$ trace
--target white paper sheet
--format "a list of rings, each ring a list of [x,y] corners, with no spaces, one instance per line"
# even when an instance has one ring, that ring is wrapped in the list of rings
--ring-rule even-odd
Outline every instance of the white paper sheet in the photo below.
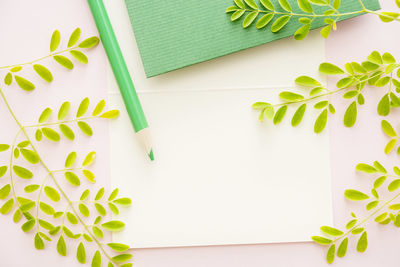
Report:
[[[305,41],[283,40],[149,79],[145,76],[123,1],[107,0],[106,5],[138,91],[153,134],[155,161],[150,162],[135,138],[133,130],[111,71],[109,75],[110,98],[111,106],[121,108],[121,117],[110,125],[112,183],[134,199],[131,208],[121,210],[120,218],[128,224],[124,232],[113,235],[115,241],[127,243],[136,248],[238,244],[309,241],[311,236],[320,225],[332,223],[331,189],[329,155],[329,138],[327,132],[316,136],[313,132],[313,120],[316,114],[310,109],[301,126],[292,128],[288,117],[280,126],[257,122],[257,112],[251,110],[251,103],[261,100],[278,101],[277,94],[284,87],[291,87],[294,78],[300,74],[317,75],[317,65],[324,60],[324,42],[315,32]]]

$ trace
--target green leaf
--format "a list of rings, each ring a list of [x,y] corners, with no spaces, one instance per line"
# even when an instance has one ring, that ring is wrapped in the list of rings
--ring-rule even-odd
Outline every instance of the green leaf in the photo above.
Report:
[[[383,64],[383,61],[381,56],[379,52],[378,51],[374,51],[367,57],[368,61],[369,61],[375,64],[379,64],[377,65]]]
[[[128,250],[129,250],[130,247],[127,245],[119,243],[108,243],[107,245],[112,249],[115,251],[120,252],[124,252]]]
[[[80,204],[79,205],[79,209],[82,215],[86,217],[89,217],[90,213],[90,212],[86,205],[82,203]]]
[[[71,50],[70,53],[73,57],[81,63],[86,64],[88,63],[88,59],[86,55],[80,51],[76,50]]]
[[[68,114],[70,110],[71,105],[70,102],[67,101],[63,103],[60,108],[58,114],[58,120],[62,120],[65,119],[65,118]]]
[[[286,11],[289,12],[293,11],[292,10],[290,3],[289,4],[288,0],[279,0],[279,2],[280,6]]]
[[[354,220],[350,220],[346,225],[346,229],[348,229],[352,228],[356,225],[357,221],[356,219],[352,219]]]
[[[37,129],[35,133],[35,138],[38,142],[42,140],[43,135],[41,130],[39,129]]]
[[[238,10],[238,7],[236,6],[232,6],[228,7],[225,11],[227,13],[229,13],[234,12]]]
[[[9,184],[7,184],[1,188],[0,191],[0,199],[2,199],[2,200],[8,197],[11,191],[11,185]]]
[[[85,49],[92,48],[98,45],[99,41],[99,38],[95,36],[88,38],[81,42],[81,43],[77,46],[81,48],[87,48]]]
[[[326,39],[329,37],[331,30],[331,25],[330,25],[323,27],[320,32],[321,36]]]
[[[59,46],[61,38],[60,32],[57,30],[55,30],[52,35],[50,45],[50,52],[54,52]]]
[[[101,118],[112,119],[117,118],[119,115],[119,111],[117,110],[111,110],[109,111],[108,111],[104,113],[101,115],[100,116]]]
[[[45,67],[42,65],[38,64],[34,64],[33,67],[33,68],[38,75],[44,80],[49,83],[53,81],[53,76],[51,72]]]
[[[114,213],[115,215],[119,215],[119,209],[112,203],[108,203],[109,208],[113,214]]]
[[[279,97],[283,100],[294,102],[300,101],[304,99],[304,97],[302,95],[290,92],[284,91],[279,94]]]
[[[70,212],[67,212],[66,215],[67,220],[72,224],[74,224],[74,225],[78,223],[78,220],[75,215]]]
[[[86,253],[84,245],[82,242],[80,242],[77,249],[76,257],[79,263],[84,264],[86,261]]]
[[[93,226],[92,229],[95,236],[99,238],[103,238],[103,234],[102,230],[95,226]]]
[[[397,180],[393,180],[388,186],[388,191],[391,192],[392,192],[398,189],[399,187],[400,189],[400,179],[395,179]]]
[[[122,254],[115,256],[111,259],[113,259],[113,261],[118,262],[124,262],[130,260],[132,258],[132,254]]]
[[[346,189],[344,194],[347,199],[355,201],[360,201],[364,200],[369,199],[369,196],[359,191],[351,189],[348,189],[347,191]]]
[[[313,9],[312,6],[308,0],[298,0],[298,5],[302,11],[306,12],[307,13],[313,13]]]
[[[271,21],[273,19],[274,15],[273,13],[269,13],[271,14],[267,14],[263,16],[257,21],[256,26],[257,29],[261,29],[268,25]]]
[[[44,191],[48,198],[55,202],[61,201],[60,200],[61,198],[58,192],[58,191],[53,188],[49,186],[46,186],[44,189]]]
[[[67,237],[74,239],[75,237],[75,236],[72,231],[67,228],[68,227],[63,226],[63,231]]]
[[[304,114],[306,110],[307,104],[302,104],[297,110],[294,115],[292,119],[291,124],[293,127],[298,126],[301,122],[304,116]]]
[[[111,231],[120,231],[124,229],[125,225],[126,224],[120,221],[113,220],[102,224],[101,227],[106,230]]]
[[[317,5],[326,6],[327,4],[328,3],[324,0],[309,0],[310,2]]]
[[[36,152],[27,149],[21,148],[20,151],[22,155],[28,162],[32,164],[38,164],[40,159]]]
[[[385,23],[394,21],[394,20],[400,16],[400,14],[399,13],[391,12],[381,12],[379,16],[379,17],[383,23],[384,21]]]
[[[358,241],[357,246],[357,251],[359,252],[363,252],[367,249],[368,243],[367,237],[367,233],[368,232],[364,231]]]
[[[314,87],[321,86],[321,84],[316,80],[315,79],[308,76],[299,76],[295,81],[296,84],[300,86],[309,87]]]
[[[31,91],[35,89],[35,85],[26,79],[22,77],[16,75],[14,76],[15,80],[20,88],[27,91]]]
[[[327,124],[327,119],[328,113],[326,108],[325,110],[321,112],[321,113],[318,117],[315,123],[314,128],[314,132],[317,133],[321,133],[325,128]]]
[[[396,63],[396,59],[389,53],[387,52],[382,55],[382,59],[384,64],[392,64]]]
[[[76,173],[70,172],[69,171],[64,173],[65,177],[69,183],[75,186],[79,186],[80,185],[80,181],[79,177],[75,174]]]
[[[99,189],[95,197],[96,202],[97,201],[100,200],[103,196],[105,191],[104,187],[103,187]]]
[[[377,111],[380,116],[385,116],[389,115],[390,111],[390,103],[389,94],[385,94],[380,101],[378,105]]]
[[[62,66],[70,70],[72,70],[74,66],[71,60],[64,56],[60,55],[57,55],[53,56],[53,59]]]
[[[28,201],[22,204],[21,202],[20,210],[23,212],[26,212],[32,209],[36,206],[36,203],[34,201],[28,200]]]
[[[337,256],[340,257],[344,257],[346,254],[348,246],[348,239],[347,237],[343,239],[337,251]]]
[[[385,133],[386,134],[390,137],[397,137],[397,134],[390,123],[388,121],[384,120],[382,120],[381,125],[382,129]]]
[[[81,34],[81,30],[80,28],[76,28],[72,33],[69,39],[68,44],[68,48],[74,46],[77,42],[79,39]]]
[[[20,155],[19,149],[17,148],[14,149],[14,153],[13,153],[15,158],[18,159]]]
[[[94,183],[95,183],[95,175],[90,171],[85,169],[83,170],[82,171],[83,175],[87,178],[89,182]]]
[[[67,139],[71,140],[71,141],[75,139],[75,135],[73,131],[68,125],[64,124],[60,124],[59,127],[59,128],[61,132]]]
[[[280,17],[272,24],[271,29],[272,32],[275,33],[281,30],[289,21],[291,17],[287,15],[285,15]]]
[[[67,254],[67,249],[65,241],[63,236],[62,234],[59,238],[58,242],[57,243],[57,252],[62,256],[66,256]]]
[[[375,173],[379,171],[374,167],[370,165],[363,163],[361,163],[357,165],[356,168],[357,171],[361,171],[367,173]]]
[[[322,73],[329,75],[338,75],[346,73],[342,70],[342,69],[335,65],[330,63],[322,63],[319,68],[319,71]]]
[[[326,226],[322,226],[320,229],[322,232],[331,236],[340,236],[344,234],[342,231],[332,227]]]
[[[234,2],[236,5],[237,6],[242,9],[245,9],[246,7],[243,1],[241,0],[234,0]]]
[[[252,11],[254,12],[250,12],[246,17],[243,22],[242,26],[244,27],[242,28],[246,28],[250,26],[254,21],[257,17],[259,13],[257,12],[259,11]]]
[[[26,221],[21,227],[21,228],[23,232],[28,232],[33,228],[36,223],[35,219],[33,219]]]
[[[33,178],[33,173],[27,169],[23,167],[15,165],[14,164],[13,169],[14,173],[21,178],[25,179],[29,179]]]
[[[385,147],[384,152],[386,153],[384,154],[389,154],[394,148],[397,143],[397,139],[393,139],[389,141]]]
[[[240,17],[244,14],[245,14],[246,11],[243,9],[244,10],[239,10],[233,13],[231,17],[231,21],[235,21],[239,19],[240,19]]]
[[[39,205],[40,210],[42,210],[45,214],[50,215],[54,215],[55,213],[55,212],[54,208],[47,204],[43,202],[40,202]]]
[[[332,243],[332,240],[324,237],[318,236],[312,236],[312,240],[317,243],[323,245],[327,245]]]
[[[45,246],[44,243],[43,239],[40,237],[39,233],[36,233],[34,240],[35,248],[39,250],[43,250]]]
[[[304,25],[297,30],[294,34],[294,38],[297,40],[302,40],[306,38],[310,30],[311,26],[310,24],[305,24],[307,25]]]
[[[386,181],[387,177],[388,176],[380,176],[382,177],[377,178],[374,183],[374,188],[376,189],[378,188]]]
[[[342,79],[337,82],[337,86],[339,89],[346,88],[352,85],[353,81],[354,81],[352,77],[347,77]]]
[[[400,203],[396,204],[394,204],[389,206],[389,209],[396,210],[400,210]]]
[[[100,102],[98,103],[93,111],[92,116],[96,116],[100,114],[103,110],[105,106],[105,102],[104,100],[100,100],[102,101],[98,101]]]
[[[85,167],[90,165],[94,162],[96,154],[96,153],[97,152],[93,151],[89,153],[88,153],[84,160],[82,164],[82,166],[86,166]]]
[[[328,263],[333,263],[335,256],[336,249],[335,244],[332,244],[328,250],[327,253],[326,259]]]
[[[38,121],[40,123],[44,123],[48,121],[52,113],[52,110],[50,108],[46,108],[41,114]]]
[[[7,150],[11,147],[7,144],[0,144],[0,152],[8,151]]]
[[[332,6],[336,9],[339,9],[341,5],[341,0],[333,0]]]
[[[119,189],[117,188],[113,190],[108,199],[108,201],[111,201],[115,199],[119,192]]]
[[[276,125],[280,123],[283,119],[285,115],[287,110],[287,106],[285,105],[278,109],[278,110],[275,115],[273,119],[273,123]]]
[[[354,126],[355,123],[357,118],[357,105],[356,101],[355,101],[351,103],[345,113],[344,118],[344,124],[346,127],[350,127]]]
[[[90,193],[89,189],[86,189],[81,195],[80,200],[82,201],[86,200]]]
[[[77,154],[76,152],[71,152],[67,157],[65,161],[65,168],[71,168],[74,164],[76,160]]]
[[[89,235],[85,234],[83,234],[84,239],[88,242],[92,242],[93,240]]]
[[[106,211],[104,207],[100,204],[99,203],[95,203],[95,207],[98,212],[101,216],[105,216],[106,215]]]
[[[12,84],[13,78],[12,74],[10,72],[8,73],[7,73],[4,79],[4,83],[9,86],[10,85]]]
[[[97,250],[94,255],[94,256],[92,260],[91,267],[101,267],[101,255],[99,251]]]
[[[77,122],[79,128],[80,128],[82,132],[86,134],[87,136],[91,136],[93,135],[93,131],[89,125],[86,122],[80,121]]]
[[[379,79],[375,84],[376,87],[383,87],[385,86],[390,82],[391,78],[389,77],[383,77]]]
[[[45,229],[48,230],[53,230],[55,228],[54,225],[53,225],[50,223],[41,219],[39,219],[39,225]]]
[[[17,146],[20,148],[24,148],[30,145],[30,142],[28,141],[24,141],[20,142]]]
[[[372,201],[367,204],[366,209],[369,210],[374,209],[379,203],[379,201],[375,200],[376,201]]]
[[[42,129],[43,135],[49,140],[54,142],[58,142],[60,139],[60,135],[54,130],[50,128],[46,127],[45,127],[43,128]]]
[[[260,0],[261,4],[268,10],[272,10],[271,11],[275,10],[275,9],[271,1],[269,0]]]
[[[127,206],[131,205],[132,202],[130,198],[120,198],[113,201],[116,204],[123,206]]]
[[[6,174],[8,167],[9,166],[1,166],[0,169],[0,178],[4,176]]]

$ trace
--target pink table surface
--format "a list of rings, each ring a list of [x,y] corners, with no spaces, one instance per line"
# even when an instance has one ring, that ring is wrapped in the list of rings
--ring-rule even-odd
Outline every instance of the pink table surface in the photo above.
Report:
[[[64,41],[76,26],[80,26],[86,36],[97,34],[86,2],[81,0],[58,1],[50,0],[2,0],[0,4],[0,51],[1,65],[24,62],[47,54],[50,35],[55,28],[59,29],[64,36]],[[342,117],[347,104],[337,96],[337,115],[330,118],[331,150],[334,212],[335,224],[341,228],[349,218],[350,210],[360,215],[364,213],[359,205],[346,201],[343,196],[343,189],[354,188],[368,189],[372,182],[372,178],[354,173],[354,166],[360,162],[372,162],[377,159],[389,166],[398,162],[398,157],[394,155],[388,157],[383,152],[384,143],[388,141],[379,128],[380,120],[376,115],[376,105],[383,92],[379,90],[371,90],[366,93],[367,104],[360,108],[358,123],[353,129],[347,129],[342,124]],[[134,251],[134,266],[141,267],[247,267],[326,266],[324,248],[312,243],[284,244],[154,249],[140,249]],[[106,81],[105,74],[106,60],[102,47],[89,52],[89,66],[78,66],[72,71],[66,71],[50,62],[56,79],[50,86],[41,82],[37,82],[38,87],[34,93],[27,94],[13,88],[5,90],[15,108],[17,115],[24,121],[33,122],[46,104],[56,109],[65,99],[77,104],[85,95],[97,100],[105,97],[106,89]],[[347,60],[356,61],[362,60],[373,50],[388,51],[400,57],[398,24],[382,24],[376,16],[368,15],[340,23],[339,28],[327,42],[327,61],[341,65]],[[55,243],[47,247],[45,251],[36,251],[33,246],[33,236],[22,232],[12,221],[10,216],[0,216],[0,266],[10,267],[17,266],[79,266],[73,255],[62,257],[55,252]],[[355,241],[351,240],[348,255],[343,259],[336,260],[334,266],[397,266],[398,250],[397,241],[400,237],[400,231],[392,226],[381,226],[371,221],[367,226],[369,230],[369,248],[363,255],[354,251]],[[107,123],[96,123],[95,136],[91,139],[79,138],[76,145],[65,144],[58,146],[55,153],[53,146],[44,146],[43,152],[54,153],[50,158],[50,165],[62,162],[66,152],[74,149],[83,153],[95,147],[99,156],[94,170],[98,175],[98,184],[109,185],[108,144]],[[15,124],[9,119],[3,104],[0,104],[1,123],[0,140],[7,142],[15,131]],[[384,9],[395,9],[394,0],[381,0]],[[398,110],[388,118],[394,122],[394,117],[398,115]],[[0,163],[6,163],[7,159],[1,156]],[[0,180],[0,187],[5,180]],[[393,123],[398,128],[399,123]]]

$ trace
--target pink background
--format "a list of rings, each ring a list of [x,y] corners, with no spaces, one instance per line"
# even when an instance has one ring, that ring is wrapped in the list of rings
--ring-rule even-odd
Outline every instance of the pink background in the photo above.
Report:
[[[376,106],[383,89],[373,89],[366,92],[366,104],[359,109],[358,121],[354,129],[348,129],[343,126],[342,119],[345,108],[349,104],[337,97],[337,115],[330,118],[331,150],[335,225],[342,228],[349,218],[350,211],[354,211],[361,216],[365,214],[360,205],[347,202],[343,196],[344,189],[351,188],[368,189],[373,181],[373,176],[365,176],[355,173],[354,166],[360,162],[370,163],[378,159],[389,168],[398,162],[398,156],[394,155],[388,157],[383,152],[384,145],[388,140],[380,130],[380,119],[376,114]],[[65,40],[76,26],[82,27],[84,37],[97,34],[86,2],[81,0],[58,1],[50,0],[2,0],[0,4],[0,32],[1,36],[0,49],[1,66],[23,62],[48,54],[48,46],[51,32],[56,28],[60,30]],[[288,244],[155,249],[134,250],[134,265],[138,267],[241,267],[325,266],[325,249],[312,243]],[[90,96],[93,102],[106,96],[106,77],[105,73],[106,59],[102,47],[88,52],[90,62],[88,66],[77,65],[73,71],[66,71],[50,61],[45,62],[54,72],[55,80],[50,86],[32,77],[38,88],[32,93],[25,93],[15,87],[6,88],[0,83],[15,108],[18,118],[29,123],[36,120],[41,111],[47,105],[56,109],[64,101],[68,100],[77,105],[83,97]],[[376,16],[368,15],[338,24],[340,29],[327,40],[327,61],[341,65],[348,61],[361,61],[372,51],[376,49],[383,53],[387,51],[400,58],[399,44],[398,23],[382,24]],[[13,223],[10,215],[0,217],[0,266],[79,266],[71,249],[70,257],[60,257],[55,250],[55,244],[47,246],[45,251],[36,251],[33,246],[33,235],[24,233]],[[400,237],[398,229],[392,226],[382,226],[370,221],[368,226],[369,248],[364,254],[355,252],[355,240],[351,240],[348,255],[343,259],[336,259],[334,266],[397,266],[398,250],[397,241]],[[61,166],[68,151],[76,150],[84,154],[95,148],[98,153],[97,163],[93,169],[97,174],[98,186],[109,183],[108,170],[107,124],[98,121],[95,125],[95,136],[91,139],[79,137],[77,143],[56,145],[45,143],[42,152],[47,154],[50,161],[49,165],[56,169]],[[0,110],[2,124],[0,130],[0,143],[11,142],[10,136],[15,134],[15,126],[1,102]],[[398,9],[392,0],[381,0],[383,8],[389,10]],[[395,112],[388,118],[398,130],[400,125],[393,118],[399,114]],[[7,158],[0,154],[0,165],[7,164]],[[0,180],[0,187],[6,183],[6,177]],[[30,77],[32,71],[27,71],[25,76]],[[0,77],[4,77],[4,72],[0,71]],[[71,243],[71,247],[75,247],[76,243]]]

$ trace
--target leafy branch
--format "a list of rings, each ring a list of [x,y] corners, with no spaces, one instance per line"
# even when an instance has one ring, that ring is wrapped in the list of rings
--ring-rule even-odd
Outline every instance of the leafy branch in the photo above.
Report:
[[[353,62],[346,63],[343,69],[330,63],[322,63],[318,70],[323,74],[333,76],[340,76],[335,89],[331,90],[321,84],[322,83],[311,77],[307,76],[300,76],[295,81],[296,85],[308,91],[308,96],[295,92],[285,91],[280,93],[279,96],[284,102],[277,104],[272,104],[265,102],[258,102],[252,105],[254,109],[260,111],[259,120],[264,121],[265,119],[272,120],[274,124],[278,124],[282,121],[286,114],[289,106],[298,106],[291,120],[292,127],[296,127],[301,123],[308,105],[313,103],[313,108],[317,110],[321,110],[314,124],[314,132],[319,133],[323,131],[327,124],[328,114],[335,114],[336,110],[329,97],[334,94],[343,93],[343,98],[351,101],[344,115],[344,126],[351,127],[356,123],[358,111],[358,107],[365,103],[365,99],[363,94],[367,84],[380,88],[384,88],[384,93],[377,107],[377,113],[381,116],[386,116],[390,114],[391,109],[400,106],[400,100],[398,94],[400,91],[400,81],[395,78],[396,75],[400,79],[400,65],[390,53],[384,53],[382,56],[379,52],[375,51],[368,56],[367,60],[361,63]]]
[[[382,22],[400,21],[398,12],[378,12],[367,9],[361,0],[359,0],[360,5],[360,9],[350,12],[340,12],[341,0],[297,0],[297,5],[294,9],[288,0],[279,0],[275,5],[269,0],[260,0],[260,4],[257,4],[255,0],[234,0],[234,5],[227,8],[225,12],[231,14],[231,21],[236,21],[244,17],[242,25],[246,29],[255,23],[257,29],[264,29],[270,24],[269,30],[274,33],[281,31],[290,21],[296,18],[301,25],[294,34],[295,40],[302,40],[308,35],[313,23],[317,23],[317,19],[319,24],[325,25],[321,30],[321,35],[326,39],[330,34],[332,29],[337,30],[337,23],[341,18],[351,16],[365,14],[373,14],[378,15]],[[400,8],[400,0],[395,0],[399,8]],[[299,12],[294,12],[295,8]]]
[[[322,226],[320,229],[324,236],[313,236],[312,239],[317,243],[328,247],[326,258],[328,263],[332,263],[336,257],[344,257],[347,253],[349,237],[353,236],[358,238],[356,248],[358,252],[363,252],[367,249],[368,243],[367,231],[365,228],[367,222],[372,219],[376,222],[382,225],[387,225],[391,223],[396,227],[400,227],[400,203],[398,203],[400,195],[398,191],[400,188],[400,168],[396,166],[393,169],[393,173],[389,173],[377,160],[372,165],[361,163],[356,166],[356,170],[364,173],[376,175],[371,191],[370,195],[357,190],[351,189],[345,190],[344,195],[346,199],[359,202],[366,201],[365,208],[369,213],[365,218],[359,218],[352,211],[350,220],[346,223],[345,230],[340,230],[336,228],[328,226]],[[383,193],[389,193],[393,195],[387,200],[381,198],[378,192],[384,184],[387,184],[386,189],[382,189]],[[340,242],[339,246],[336,245]]]
[[[41,142],[58,142],[63,141],[62,135],[69,142],[75,140],[74,124],[85,136],[93,136],[93,130],[88,121],[94,119],[112,119],[119,116],[118,110],[103,111],[106,104],[103,99],[95,106],[90,115],[86,115],[89,110],[90,103],[88,98],[83,99],[77,109],[76,113],[72,115],[70,102],[64,102],[58,110],[56,121],[51,120],[53,112],[51,108],[45,108],[39,117],[37,124],[23,125],[16,116],[1,87],[0,96],[10,115],[18,126],[18,130],[10,144],[0,144],[0,150],[2,154],[9,152],[9,164],[0,164],[0,178],[9,177],[5,185],[0,188],[0,199],[5,201],[0,208],[0,214],[6,214],[13,213],[13,220],[16,224],[22,221],[21,229],[25,232],[34,232],[34,244],[36,249],[41,250],[45,248],[45,243],[57,239],[57,250],[60,255],[67,256],[69,250],[66,243],[66,237],[79,242],[76,248],[76,257],[79,263],[86,263],[89,257],[85,247],[91,244],[97,248],[91,260],[91,267],[101,267],[102,255],[108,260],[108,266],[115,266],[128,267],[133,265],[127,262],[132,258],[132,254],[126,252],[130,247],[124,244],[114,243],[103,244],[104,231],[111,232],[124,230],[125,225],[122,221],[106,219],[110,213],[118,215],[121,207],[129,206],[132,201],[128,198],[118,196],[118,189],[113,190],[106,198],[105,188],[100,188],[93,197],[90,197],[91,189],[85,188],[78,199],[70,195],[63,184],[64,181],[73,188],[77,189],[86,183],[96,183],[95,175],[90,169],[96,158],[96,152],[92,151],[86,154],[79,164],[77,152],[71,152],[67,155],[62,169],[51,169],[43,156],[39,153],[38,148]],[[69,42],[69,49],[55,52],[60,42],[59,32],[55,31],[51,39],[50,49],[52,54],[41,59],[27,63],[4,67],[0,69],[7,69],[6,81],[10,75],[22,89],[29,91],[27,81],[21,84],[19,76],[13,74],[21,70],[14,69],[51,57],[65,67],[70,66],[67,60],[57,61],[57,56],[68,51],[75,57],[73,52],[81,32],[77,28],[71,36]],[[94,47],[98,42],[98,37],[91,37],[80,43],[78,47],[84,48]],[[41,180],[31,169],[40,167],[45,170],[46,174]],[[19,182],[24,185],[23,193],[19,193]],[[38,71],[34,64],[33,69],[42,77]],[[5,82],[7,86],[12,83]]]

